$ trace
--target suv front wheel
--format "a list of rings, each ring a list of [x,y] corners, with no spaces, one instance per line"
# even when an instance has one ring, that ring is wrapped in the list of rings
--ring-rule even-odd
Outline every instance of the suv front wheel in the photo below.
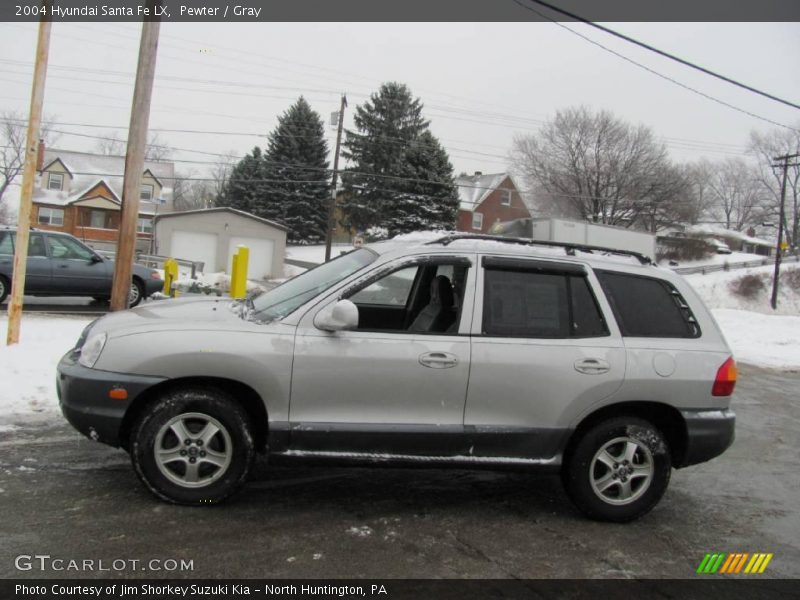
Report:
[[[665,438],[658,428],[645,420],[633,417],[616,417],[595,425],[579,438],[569,454],[562,472],[562,478],[568,495],[582,512],[593,519],[616,522],[627,522],[642,516],[651,510],[660,500],[668,485],[671,472],[671,457]]]
[[[132,428],[130,444],[130,452],[134,468],[139,477],[154,494],[173,503],[193,505],[218,503],[236,491],[246,480],[254,459],[254,445],[250,420],[246,412],[230,397],[220,390],[190,389],[169,391],[144,411]]]

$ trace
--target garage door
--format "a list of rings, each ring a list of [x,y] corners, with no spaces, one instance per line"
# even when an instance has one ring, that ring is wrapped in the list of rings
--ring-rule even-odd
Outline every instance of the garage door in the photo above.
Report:
[[[274,241],[257,238],[247,237],[231,237],[229,244],[228,259],[226,263],[228,272],[231,267],[231,258],[236,251],[238,245],[243,245],[249,247],[248,275],[248,279],[257,280],[265,280],[270,278],[274,275],[271,273],[274,247]]]
[[[200,261],[205,263],[204,270],[205,273],[215,272],[217,268],[216,252],[217,248],[217,235],[212,233],[204,233],[188,231],[176,230],[172,233],[171,247],[168,254],[177,259],[182,259],[194,261]]]

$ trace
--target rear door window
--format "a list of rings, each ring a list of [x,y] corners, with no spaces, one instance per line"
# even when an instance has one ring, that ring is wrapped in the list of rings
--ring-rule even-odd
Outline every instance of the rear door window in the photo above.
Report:
[[[574,272],[545,272],[520,268],[494,268],[486,266],[484,277],[483,335],[502,337],[551,338],[575,338],[604,336],[609,334],[603,317],[585,276]]]

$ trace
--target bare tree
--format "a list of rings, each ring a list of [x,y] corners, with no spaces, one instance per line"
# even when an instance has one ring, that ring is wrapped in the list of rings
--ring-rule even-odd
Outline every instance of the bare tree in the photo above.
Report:
[[[778,223],[782,175],[782,168],[773,168],[775,157],[800,153],[800,122],[794,130],[776,130],[763,134],[755,131],[751,133],[748,150],[759,162],[758,178],[768,195],[764,217]],[[790,246],[797,247],[800,243],[800,172],[800,159],[791,161],[787,174],[787,184],[784,229],[786,239]]]
[[[711,210],[714,215],[719,218],[725,227],[737,231],[742,231],[747,227],[760,221],[763,217],[763,212],[765,201],[765,190],[759,178],[759,172],[757,168],[740,158],[729,158],[717,164],[709,181],[709,189],[711,197]]]
[[[95,146],[95,151],[100,154],[108,156],[124,156],[127,150],[127,142],[118,131],[112,131],[96,141]],[[145,151],[145,160],[160,161],[168,160],[172,156],[174,149],[164,142],[156,132],[150,135]]]
[[[219,205],[220,201],[224,202],[222,196],[233,168],[239,160],[234,150],[229,150],[219,157],[210,168],[210,183],[209,190],[212,198],[209,202],[208,206],[215,204]]]
[[[121,156],[125,154],[126,148],[126,142],[117,131],[113,131],[95,142],[95,151],[100,154],[108,156]]]
[[[22,113],[15,111],[5,111],[0,114],[0,218],[4,223],[11,218],[11,211],[4,201],[4,195],[8,188],[22,172],[24,166],[27,129],[27,120]],[[60,137],[52,131],[51,123],[54,119],[50,117],[42,121],[40,136],[48,145],[53,143]]]
[[[644,126],[631,126],[605,110],[595,114],[583,106],[560,111],[534,135],[516,135],[512,146],[511,159],[514,171],[522,173],[528,187],[542,189],[550,202],[560,204],[562,214],[576,216],[589,221],[628,226],[640,221],[640,217],[647,218],[650,230],[660,223],[681,187],[672,184],[668,178],[673,171],[664,145],[656,141],[652,130]]]
[[[194,169],[184,173],[176,173],[173,183],[173,203],[176,211],[183,211],[207,208],[213,205],[213,201],[215,197],[213,190],[213,181],[198,176]]]

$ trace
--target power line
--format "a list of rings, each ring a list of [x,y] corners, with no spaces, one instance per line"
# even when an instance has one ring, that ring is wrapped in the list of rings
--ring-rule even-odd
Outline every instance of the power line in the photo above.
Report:
[[[541,0],[528,0],[569,17],[652,52],[694,69],[703,73],[785,105],[795,108],[800,110],[800,105],[778,97],[728,77],[667,52],[641,41],[584,18],[576,14]]]
[[[624,60],[661,78],[687,90],[726,107],[749,116],[792,131],[798,131],[795,128],[759,115],[726,102],[663,74],[632,59],[602,44],[559,22],[551,17],[524,3],[524,0],[512,0],[517,4],[523,8],[537,14],[542,18],[551,22],[590,43]]]

